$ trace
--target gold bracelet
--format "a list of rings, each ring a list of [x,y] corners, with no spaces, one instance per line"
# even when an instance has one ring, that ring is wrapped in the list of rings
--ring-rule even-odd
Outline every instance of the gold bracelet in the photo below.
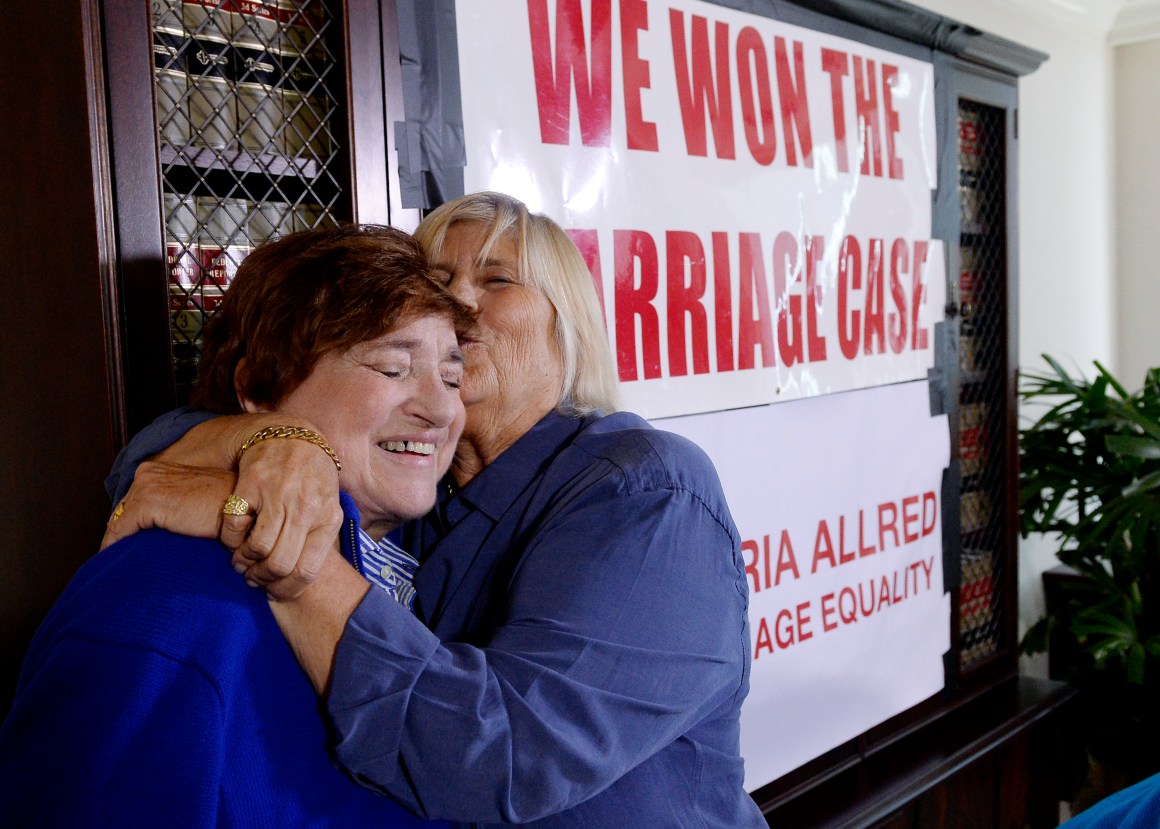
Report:
[[[239,458],[247,449],[264,440],[275,438],[290,438],[304,440],[324,450],[334,463],[337,470],[341,471],[342,466],[336,453],[324,438],[318,433],[306,428],[289,426],[271,426],[258,431],[243,443],[239,452]]]

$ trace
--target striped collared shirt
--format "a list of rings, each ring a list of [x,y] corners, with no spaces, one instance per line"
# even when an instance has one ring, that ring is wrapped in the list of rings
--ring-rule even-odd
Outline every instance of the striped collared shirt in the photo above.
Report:
[[[415,590],[413,583],[418,564],[416,559],[385,536],[377,543],[359,528],[357,569],[368,581],[384,590],[393,598],[409,610],[413,609]]]

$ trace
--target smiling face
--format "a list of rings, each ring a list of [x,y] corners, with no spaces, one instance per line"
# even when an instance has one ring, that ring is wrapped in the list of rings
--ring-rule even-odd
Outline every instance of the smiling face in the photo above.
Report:
[[[462,341],[467,364],[462,393],[468,419],[464,437],[476,447],[485,464],[504,450],[559,403],[563,382],[563,361],[555,333],[555,311],[541,289],[520,272],[517,246],[510,237],[501,237],[482,259],[480,255],[488,238],[488,227],[480,222],[464,221],[451,225],[433,259],[432,272],[456,298],[477,312],[477,329]]]
[[[386,334],[343,351],[323,354],[306,380],[281,400],[275,410],[304,417],[316,425],[341,458],[340,486],[350,494],[360,511],[363,529],[377,539],[403,521],[423,515],[434,505],[437,483],[447,469],[464,422],[464,410],[458,393],[463,374],[463,359],[452,324],[445,318],[427,315],[398,326]]]

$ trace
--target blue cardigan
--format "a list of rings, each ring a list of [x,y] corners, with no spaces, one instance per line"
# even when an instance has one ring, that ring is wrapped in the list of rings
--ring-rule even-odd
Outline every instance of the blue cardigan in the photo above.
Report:
[[[82,567],[38,631],[25,660],[12,711],[0,729],[0,825],[15,827],[228,827],[437,827],[411,815],[394,802],[357,786],[332,765],[327,748],[328,739],[316,695],[276,625],[262,591],[250,589],[230,567],[228,552],[218,543],[150,529],[106,549]]]
[[[1160,773],[1100,801],[1061,826],[1061,829],[1156,829],[1160,824]]]

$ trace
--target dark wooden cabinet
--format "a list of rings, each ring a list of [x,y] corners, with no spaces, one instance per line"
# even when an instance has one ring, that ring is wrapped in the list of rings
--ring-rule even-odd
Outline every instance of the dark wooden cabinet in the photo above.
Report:
[[[5,711],[25,647],[41,618],[79,565],[93,553],[109,509],[101,485],[123,433],[124,410],[115,355],[117,258],[116,223],[109,183],[109,157],[100,5],[94,2],[22,4],[7,10],[6,21],[15,36],[0,58],[0,86],[6,122],[0,132],[1,168],[0,248],[4,260],[5,290],[0,293],[0,381],[2,391],[0,485],[4,503],[0,545],[0,696]]]
[[[34,630],[78,566],[95,552],[110,508],[101,484],[117,452],[131,434],[182,399],[203,311],[210,310],[225,268],[275,230],[265,208],[281,204],[282,231],[323,221],[407,222],[400,203],[387,124],[401,117],[401,84],[394,3],[386,0],[301,0],[261,3],[203,0],[66,0],[13,7],[6,16],[14,44],[0,59],[4,111],[1,227],[6,288],[0,306],[0,385],[4,396],[2,468],[5,519],[0,534],[0,709],[6,710],[23,654]],[[264,66],[278,77],[260,76]]]
[[[1036,828],[1058,826],[1059,804],[1073,794],[1084,769],[1084,758],[1074,739],[1075,697],[1071,688],[1051,681],[1012,677],[972,696],[962,698],[893,740],[873,747],[856,763],[833,769],[823,781],[783,798],[765,812],[770,826],[822,829],[928,829]]]
[[[946,686],[942,694],[870,730],[754,793],[772,826],[908,828],[961,827],[1050,827],[1058,824],[1059,802],[1072,794],[1083,759],[1071,726],[1075,694],[1067,685],[1018,677],[1018,446],[1017,391],[1018,357],[1017,226],[1018,78],[1035,69],[1046,56],[903,4],[872,1],[774,5],[810,6],[802,24],[888,48],[892,37],[928,48],[935,74],[939,183],[932,202],[933,236],[943,240],[947,254],[947,317],[938,335],[943,350],[931,375],[932,401],[949,415],[953,458],[944,483],[944,568],[952,598],[951,649],[945,660]]]
[[[111,173],[108,189],[116,216],[118,363],[127,435],[134,433],[160,413],[184,401],[195,372],[200,330],[248,249],[266,239],[295,230],[342,221],[390,222],[393,188],[388,169],[388,99],[397,100],[398,66],[393,4],[367,0],[298,0],[276,3],[245,3],[232,0],[153,0],[149,2],[103,2],[102,32],[108,79],[107,120]],[[395,49],[395,61],[384,61],[384,51]]]

